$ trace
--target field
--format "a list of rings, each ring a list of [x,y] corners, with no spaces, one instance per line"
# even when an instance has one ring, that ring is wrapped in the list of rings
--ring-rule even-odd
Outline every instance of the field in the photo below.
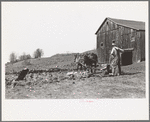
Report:
[[[130,98],[145,98],[145,92],[146,94],[145,85],[145,62],[135,63],[131,65],[126,66],[122,66],[122,75],[120,76],[111,77],[107,75],[102,77],[101,76],[97,76],[74,78],[67,78],[65,77],[67,73],[75,70],[76,68],[74,61],[73,63],[74,55],[75,54],[57,54],[57,55],[47,58],[31,59],[30,61],[26,61],[18,62],[14,64],[7,64],[5,70],[6,73],[5,78],[6,78],[5,97],[7,99],[107,99],[111,98],[115,99]],[[64,69],[60,72],[61,71],[55,71],[44,73],[35,73],[34,72],[32,80],[27,74],[27,80],[19,81],[18,85],[15,86],[17,87],[12,88],[11,82],[9,85],[10,80],[11,81],[19,75],[12,72],[17,72],[22,70],[24,68],[34,69],[39,70],[47,70],[51,68],[62,69]],[[97,70],[97,74],[102,74],[98,72]],[[80,74],[80,72],[77,73]]]

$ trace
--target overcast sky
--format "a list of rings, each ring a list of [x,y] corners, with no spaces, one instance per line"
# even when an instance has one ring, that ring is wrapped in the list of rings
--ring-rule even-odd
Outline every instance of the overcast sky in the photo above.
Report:
[[[5,62],[9,61],[9,57],[10,53],[15,52],[17,56],[21,55],[25,52],[26,54],[30,54],[32,56],[34,51],[38,48],[43,49],[44,53],[44,57],[49,57],[57,53],[76,52],[82,52],[96,48],[96,37],[95,33],[106,17],[121,19],[141,21],[148,22],[148,2],[129,2],[124,2],[2,2],[2,46],[3,58]]]

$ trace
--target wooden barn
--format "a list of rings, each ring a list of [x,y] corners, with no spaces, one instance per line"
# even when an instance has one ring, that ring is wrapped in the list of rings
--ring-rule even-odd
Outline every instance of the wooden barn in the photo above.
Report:
[[[125,49],[125,51],[122,55],[121,53],[121,64],[123,65],[127,65],[132,63],[141,61],[145,60],[145,22],[134,21],[128,20],[115,19],[111,18],[106,18],[103,22],[98,29],[95,34],[97,35],[97,50],[98,58],[100,63],[108,63],[109,61],[110,52],[112,48],[112,42],[115,42],[117,46],[123,49]]]

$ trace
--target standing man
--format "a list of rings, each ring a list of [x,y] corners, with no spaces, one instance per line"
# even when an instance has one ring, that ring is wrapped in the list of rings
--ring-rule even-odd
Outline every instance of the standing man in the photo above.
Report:
[[[121,71],[120,60],[120,53],[123,53],[124,51],[124,50],[118,47],[117,47],[115,43],[112,43],[112,47],[113,46],[111,51],[110,58],[109,63],[110,61],[110,65],[112,68],[112,74],[113,76],[117,75],[121,75]]]

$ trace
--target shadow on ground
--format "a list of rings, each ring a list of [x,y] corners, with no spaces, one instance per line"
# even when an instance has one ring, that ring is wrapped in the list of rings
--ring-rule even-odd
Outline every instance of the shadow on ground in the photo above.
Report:
[[[121,76],[122,75],[133,75],[141,73],[142,72],[133,72],[135,73],[127,72],[122,72]]]

